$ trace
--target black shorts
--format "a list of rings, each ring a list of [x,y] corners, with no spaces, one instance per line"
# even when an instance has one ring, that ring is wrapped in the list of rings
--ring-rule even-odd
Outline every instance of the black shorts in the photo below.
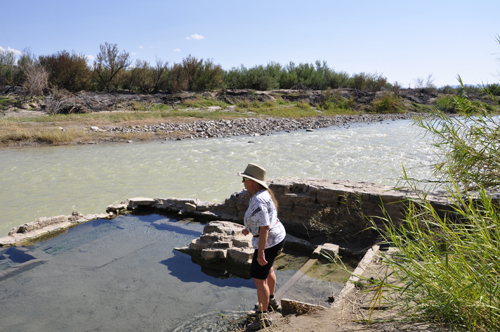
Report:
[[[272,247],[265,249],[264,254],[265,252],[265,257],[267,264],[263,266],[260,265],[257,260],[258,254],[258,250],[255,250],[254,253],[251,265],[250,275],[252,278],[264,280],[267,278],[273,265],[275,259],[279,253],[280,253],[284,246],[285,240],[276,245]]]

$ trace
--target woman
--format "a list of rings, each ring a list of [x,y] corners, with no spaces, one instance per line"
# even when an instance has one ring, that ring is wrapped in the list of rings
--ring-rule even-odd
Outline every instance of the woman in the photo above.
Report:
[[[257,319],[246,328],[251,329],[259,329],[271,325],[271,320],[268,315],[269,310],[278,310],[280,307],[278,302],[274,297],[276,282],[276,276],[273,268],[273,264],[276,257],[282,249],[284,245],[286,233],[283,225],[277,217],[277,203],[272,192],[265,182],[265,178],[266,170],[255,164],[250,163],[242,173],[237,174],[243,177],[244,188],[252,194],[244,219],[245,229],[242,231],[244,235],[253,234],[252,244],[255,249],[251,266],[250,274],[256,285],[259,305],[258,303]]]

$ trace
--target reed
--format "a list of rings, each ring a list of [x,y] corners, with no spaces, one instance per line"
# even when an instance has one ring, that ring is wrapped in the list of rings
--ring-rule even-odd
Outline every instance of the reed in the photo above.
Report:
[[[444,324],[458,330],[475,331],[500,331],[500,202],[491,196],[491,191],[500,188],[499,176],[500,168],[498,147],[499,139],[499,125],[497,117],[483,104],[470,101],[464,91],[461,97],[454,97],[453,104],[460,116],[450,118],[440,111],[435,111],[435,118],[421,119],[415,122],[435,138],[434,144],[438,149],[441,162],[435,166],[436,174],[441,174],[441,182],[446,188],[452,212],[439,211],[423,196],[409,202],[405,218],[395,221],[385,218],[386,228],[380,231],[387,242],[393,244],[396,249],[396,254],[385,255],[386,262],[393,270],[398,282],[390,287],[400,292],[398,300],[403,302],[407,315]],[[417,195],[416,186],[411,184],[403,167],[405,181]],[[500,107],[500,101],[490,94],[491,99]],[[382,280],[375,286],[381,288],[386,280]],[[382,293],[377,291],[378,298]]]
[[[485,190],[478,191],[479,200],[474,200],[470,193],[462,194],[456,185],[453,191],[448,192],[453,204],[453,213],[443,216],[427,200],[411,201],[405,219],[397,223],[387,220],[387,228],[384,232],[385,240],[397,247],[397,253],[385,256],[386,261],[395,271],[398,285],[392,285],[393,289],[400,292],[398,300],[409,316],[428,320],[447,325],[460,330],[475,331],[500,331],[500,252],[500,214],[498,202],[494,202]]]

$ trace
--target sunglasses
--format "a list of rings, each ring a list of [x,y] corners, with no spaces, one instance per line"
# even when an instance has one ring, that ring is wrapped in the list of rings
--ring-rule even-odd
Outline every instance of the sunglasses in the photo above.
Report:
[[[242,183],[243,181],[243,183],[249,181],[251,180],[248,178],[243,177]]]

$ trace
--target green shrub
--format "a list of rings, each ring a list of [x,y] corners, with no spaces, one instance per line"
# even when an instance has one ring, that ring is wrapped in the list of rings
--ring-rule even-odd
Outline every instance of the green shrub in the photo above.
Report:
[[[496,96],[500,96],[500,84],[496,83],[494,84],[488,84],[485,88],[486,91],[490,94]]]
[[[90,89],[91,77],[90,69],[87,64],[85,56],[82,54],[70,53],[64,50],[54,54],[46,56],[40,56],[39,58],[40,64],[49,72],[49,82],[52,86],[69,91],[76,92]]]
[[[19,69],[15,64],[15,54],[12,52],[4,51],[0,51],[0,86],[7,85],[16,85],[17,82],[15,81],[16,73]]]
[[[372,74],[361,72],[363,73],[356,74],[350,79],[349,83],[349,87],[361,90],[380,91],[384,87],[388,80],[380,74],[376,73]]]
[[[381,97],[373,101],[373,109],[375,113],[395,113],[404,112],[402,104],[401,99],[392,93],[386,93]]]
[[[450,96],[442,96],[438,98],[437,98],[434,104],[437,109],[443,112],[454,113],[456,112],[456,103],[454,97]]]
[[[335,92],[330,89],[323,94],[323,101],[315,106],[322,111],[330,111],[339,110],[348,111],[352,111],[354,106],[354,99],[347,99],[341,96],[339,92]]]
[[[446,94],[454,95],[455,94],[459,91],[459,89],[451,87],[450,85],[446,85],[446,86],[439,88],[438,91],[439,92]]]
[[[279,88],[280,72],[280,66],[275,63],[270,63],[265,67],[261,65],[248,69],[242,65],[238,68],[233,68],[228,72],[225,73],[224,78],[224,87],[231,89],[252,89],[262,91],[270,90]]]
[[[311,105],[307,102],[298,102],[297,105],[298,108],[302,110],[309,110],[311,109]]]
[[[93,67],[93,71],[97,80],[96,87],[99,90],[105,90],[108,92],[114,89],[116,90],[118,86],[117,82],[118,74],[130,65],[131,61],[129,53],[125,51],[119,52],[117,44],[110,44],[106,42],[100,45],[100,51],[97,55]]]
[[[292,62],[291,62],[286,66],[285,66],[282,73],[281,74],[279,84],[280,84],[280,88],[285,89],[289,89],[296,85],[298,82],[298,78],[297,74],[294,69],[296,65]]]

